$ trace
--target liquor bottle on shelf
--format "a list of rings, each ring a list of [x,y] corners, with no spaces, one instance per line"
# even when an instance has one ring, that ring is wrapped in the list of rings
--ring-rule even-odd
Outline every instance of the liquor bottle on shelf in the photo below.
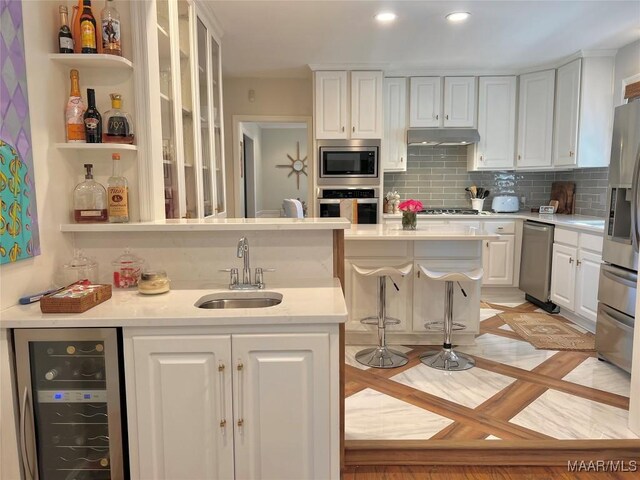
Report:
[[[95,89],[87,89],[88,107],[84,113],[84,124],[86,143],[102,143],[102,118],[96,107],[95,96]]]
[[[105,121],[106,128],[103,137],[103,143],[117,143],[132,144],[134,140],[133,124],[131,115],[121,109],[122,105],[122,95],[113,93],[110,94],[112,109],[105,113]]]
[[[92,172],[93,164],[85,164],[84,167],[86,169],[85,180],[75,187],[73,195],[74,220],[79,223],[87,223],[106,222],[108,219],[107,206],[107,196],[106,191],[102,185],[94,180]],[[71,353],[75,353],[75,347]],[[69,354],[69,347],[67,351]]]
[[[120,160],[120,156],[117,152],[112,154],[113,166],[112,176],[108,180],[107,184],[108,202],[108,212],[109,222],[114,223],[125,223],[129,222],[128,193],[128,184],[127,179],[121,174]]]
[[[70,73],[71,84],[70,95],[65,109],[66,135],[67,142],[85,142],[85,136],[84,121],[83,117],[86,107],[80,95],[79,78],[78,70],[73,69]]]
[[[70,29],[68,25],[68,8],[64,5],[59,5],[60,23],[61,25],[58,34],[58,39],[59,53],[74,53],[74,47],[72,34]]]
[[[121,41],[121,28],[120,15],[116,8],[113,5],[113,0],[106,0],[105,7],[101,12],[102,43],[103,53],[122,56]]]
[[[91,8],[91,0],[83,0],[83,8],[80,17],[81,43],[81,53],[98,53],[97,42],[96,21]]]

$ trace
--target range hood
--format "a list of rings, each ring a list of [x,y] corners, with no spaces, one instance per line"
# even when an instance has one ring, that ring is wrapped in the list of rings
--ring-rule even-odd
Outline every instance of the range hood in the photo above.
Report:
[[[460,145],[466,145],[479,142],[480,138],[477,129],[465,128],[410,128],[407,132],[407,145],[412,146],[420,145],[427,146],[432,146],[439,145],[443,146]]]

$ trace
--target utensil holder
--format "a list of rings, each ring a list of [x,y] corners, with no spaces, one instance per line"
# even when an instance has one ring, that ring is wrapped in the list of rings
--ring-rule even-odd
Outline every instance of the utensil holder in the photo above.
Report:
[[[471,199],[472,209],[480,212],[484,210],[483,209],[484,199],[474,198],[476,199]]]

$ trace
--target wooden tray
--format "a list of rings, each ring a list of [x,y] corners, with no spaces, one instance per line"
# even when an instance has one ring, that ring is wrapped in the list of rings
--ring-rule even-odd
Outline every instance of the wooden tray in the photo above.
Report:
[[[81,313],[111,298],[112,294],[112,289],[111,285],[105,284],[89,285],[73,284],[58,292],[47,295],[40,300],[40,308],[43,313]]]

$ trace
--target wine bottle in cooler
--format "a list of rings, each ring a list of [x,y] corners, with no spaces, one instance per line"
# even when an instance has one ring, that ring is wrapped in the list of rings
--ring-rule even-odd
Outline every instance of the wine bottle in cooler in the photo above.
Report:
[[[71,85],[69,98],[65,109],[66,135],[67,142],[85,142],[84,114],[86,107],[84,102],[80,94],[79,79],[79,75],[78,70],[73,69],[70,73]]]

